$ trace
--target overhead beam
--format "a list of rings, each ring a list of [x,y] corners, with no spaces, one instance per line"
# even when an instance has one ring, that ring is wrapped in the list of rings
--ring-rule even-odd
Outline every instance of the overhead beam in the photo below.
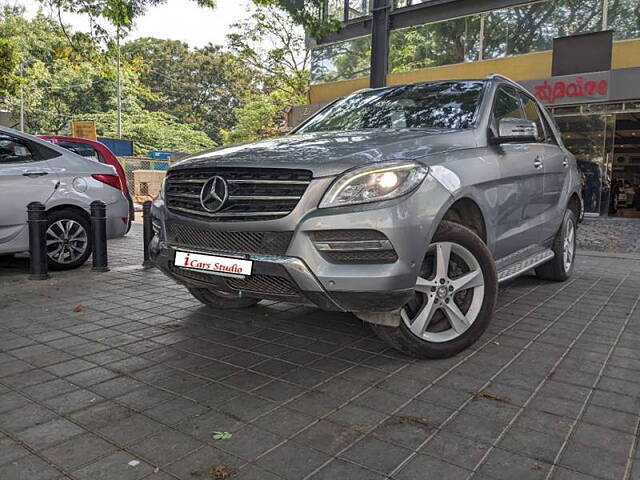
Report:
[[[531,0],[432,0],[406,7],[388,10],[389,30],[405,28],[476,14],[492,10],[511,7],[531,3]],[[372,15],[346,22],[342,28],[317,40],[318,45],[334,43],[372,34]]]

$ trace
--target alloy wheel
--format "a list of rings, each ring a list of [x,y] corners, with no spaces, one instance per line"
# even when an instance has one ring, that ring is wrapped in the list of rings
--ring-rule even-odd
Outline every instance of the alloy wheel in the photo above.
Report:
[[[415,299],[404,307],[401,311],[402,320],[412,333],[424,340],[438,343],[453,340],[466,332],[477,319],[483,303],[484,295],[484,276],[478,261],[471,252],[459,244],[450,242],[437,242],[430,246],[421,272],[417,279]]]
[[[567,225],[563,242],[563,264],[565,272],[569,272],[570,269],[573,262],[575,245],[575,228],[572,220],[567,221]]]
[[[86,230],[83,225],[76,221],[71,219],[61,219],[51,224],[46,231],[46,245],[48,257],[59,263],[64,264],[72,263],[84,255],[88,246],[88,235]]]

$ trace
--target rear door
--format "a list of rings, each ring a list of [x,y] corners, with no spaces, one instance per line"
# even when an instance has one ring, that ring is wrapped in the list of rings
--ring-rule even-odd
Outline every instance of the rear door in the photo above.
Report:
[[[496,238],[495,257],[500,258],[524,248],[541,242],[540,228],[543,210],[543,164],[544,146],[537,142],[515,143],[503,143],[494,147],[498,156],[501,174],[497,202],[498,215],[496,223]],[[501,118],[526,118],[519,91],[509,85],[499,85],[495,95],[492,117],[493,125],[496,129]]]
[[[58,185],[58,176],[47,160],[43,159],[36,146],[33,142],[13,134],[0,131],[0,190],[1,194],[0,217],[0,250],[9,251],[9,246],[15,243],[18,249],[23,249],[26,245],[17,245],[18,241],[26,239],[25,233],[27,216],[27,204],[36,201],[44,204],[51,197]]]
[[[543,153],[544,173],[542,206],[543,204],[543,220],[541,233],[543,241],[553,237],[559,228],[562,217],[560,213],[565,208],[562,204],[567,202],[561,195],[566,191],[570,178],[569,160],[564,151],[560,146],[544,114],[537,103],[527,94],[521,92],[526,118],[535,122],[538,127],[539,139],[544,149]]]

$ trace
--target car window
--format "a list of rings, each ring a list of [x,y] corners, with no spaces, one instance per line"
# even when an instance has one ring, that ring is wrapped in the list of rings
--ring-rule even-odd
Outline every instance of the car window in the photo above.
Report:
[[[441,82],[383,88],[359,92],[340,100],[313,117],[295,133],[302,133],[340,131],[352,131],[372,129],[464,129],[472,127],[484,88],[484,81],[459,81],[457,82]]]
[[[495,96],[493,117],[496,128],[502,118],[510,118],[525,119],[521,103],[518,93],[514,88],[506,86],[500,86]]]
[[[95,148],[90,145],[85,144],[77,142],[65,141],[59,141],[59,146],[69,149],[75,153],[87,158],[97,161],[101,163],[106,163],[100,154]]]
[[[26,142],[18,138],[4,134],[0,134],[0,164],[5,163],[11,163],[28,162],[37,160]]]
[[[545,126],[542,119],[541,114],[535,101],[523,93],[520,93],[526,119],[530,121],[535,123],[537,128],[538,134],[537,140],[540,142],[544,141],[546,137],[546,133]]]
[[[554,131],[548,120],[547,116],[545,115],[543,111],[540,111],[540,116],[542,120],[545,130],[546,137],[545,142],[551,144],[558,145],[559,143],[556,136]],[[538,106],[539,110],[541,108]]]

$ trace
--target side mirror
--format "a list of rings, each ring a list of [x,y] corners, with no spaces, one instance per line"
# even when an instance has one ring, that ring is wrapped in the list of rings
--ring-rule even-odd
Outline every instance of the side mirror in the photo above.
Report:
[[[538,129],[536,123],[528,120],[515,118],[506,117],[501,119],[498,126],[498,134],[496,140],[498,143],[517,142],[536,142],[538,139]]]

